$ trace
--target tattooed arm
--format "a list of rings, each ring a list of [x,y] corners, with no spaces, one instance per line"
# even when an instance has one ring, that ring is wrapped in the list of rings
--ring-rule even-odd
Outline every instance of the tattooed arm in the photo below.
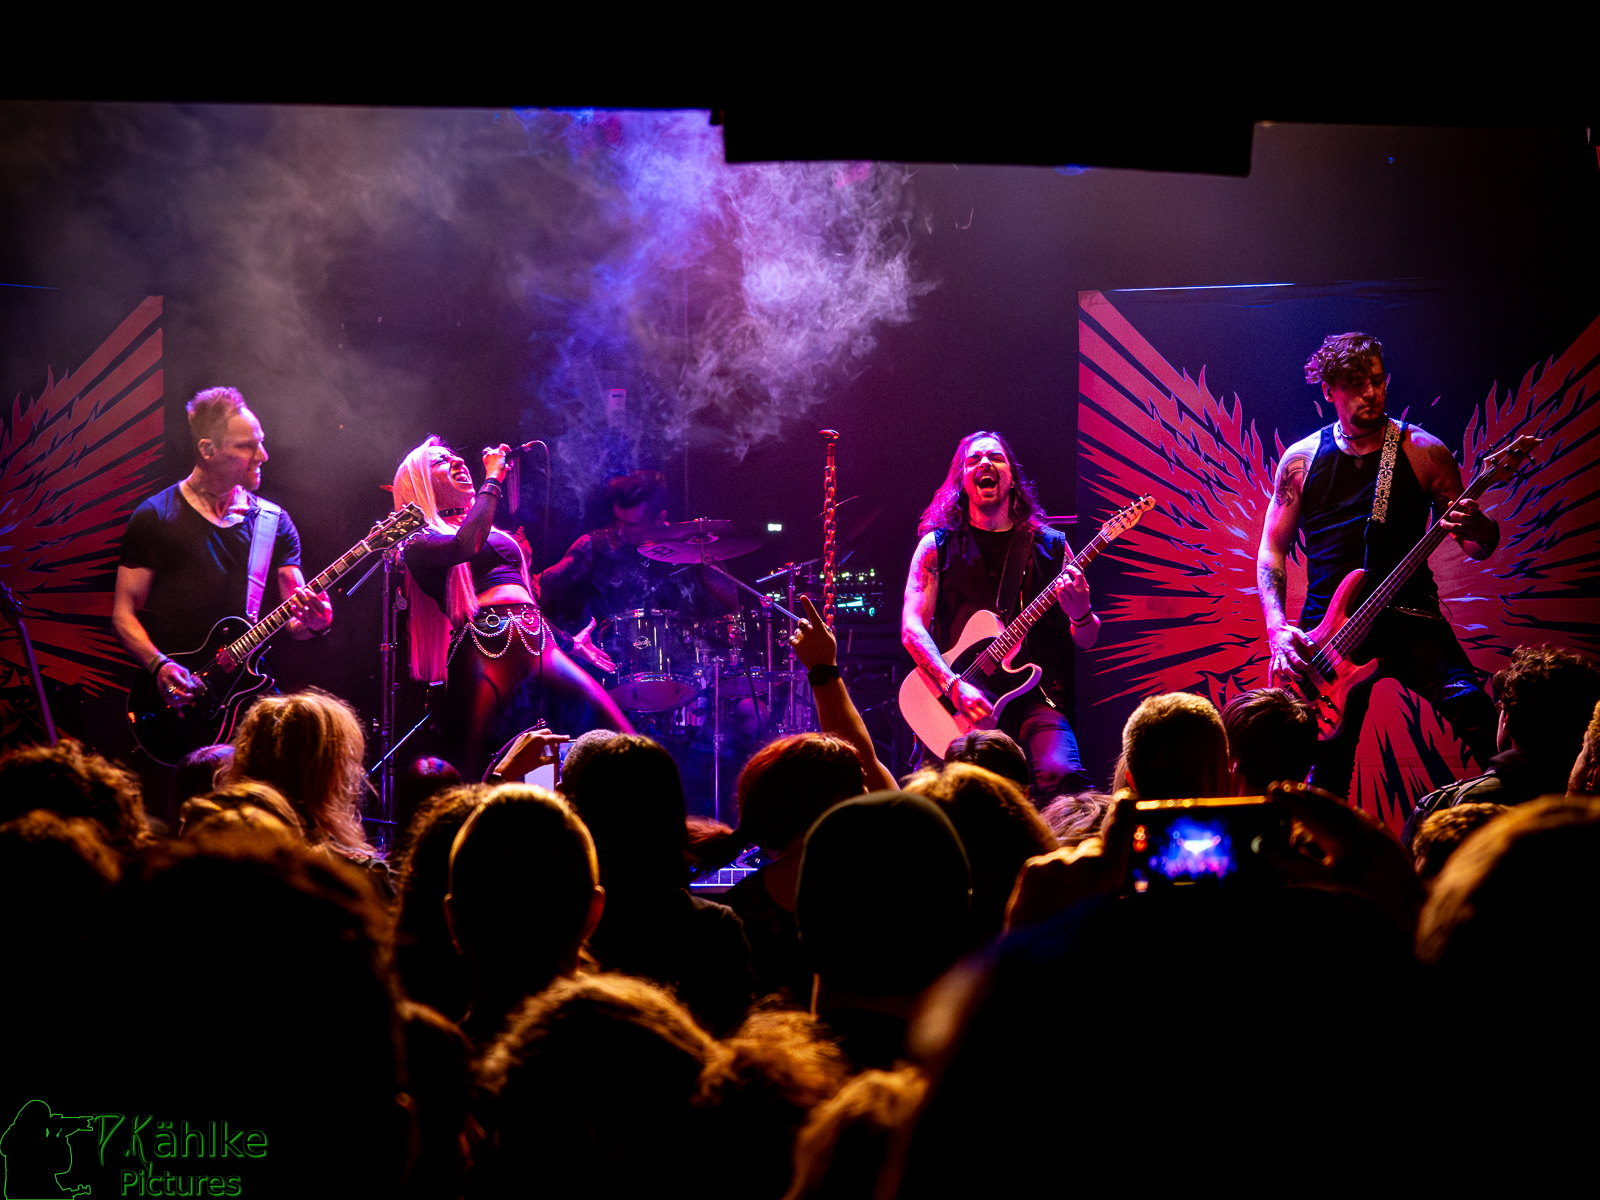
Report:
[[[1315,449],[1308,438],[1290,447],[1279,464],[1273,497],[1267,511],[1257,558],[1258,589],[1267,633],[1269,656],[1269,686],[1296,674],[1304,667],[1308,647],[1303,632],[1289,623],[1285,610],[1287,554],[1294,543],[1298,531],[1302,490]]]
[[[913,556],[906,586],[902,616],[902,642],[918,666],[943,694],[948,695],[969,720],[980,721],[992,712],[992,706],[980,690],[960,680],[956,673],[945,663],[928,628],[934,614],[938,595],[938,550],[934,532],[922,537]],[[944,747],[933,747],[936,753],[942,753]]]

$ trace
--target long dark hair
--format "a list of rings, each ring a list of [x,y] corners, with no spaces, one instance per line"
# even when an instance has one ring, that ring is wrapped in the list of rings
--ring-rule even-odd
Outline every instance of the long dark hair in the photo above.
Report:
[[[934,530],[954,531],[968,519],[967,503],[962,484],[964,463],[971,446],[978,440],[988,438],[998,441],[1006,453],[1013,476],[1009,507],[1009,514],[1014,524],[1022,524],[1034,532],[1043,526],[1042,508],[1033,484],[1026,476],[1009,443],[1002,434],[992,431],[976,431],[966,436],[959,442],[944,480],[921,517],[918,528],[919,538]]]

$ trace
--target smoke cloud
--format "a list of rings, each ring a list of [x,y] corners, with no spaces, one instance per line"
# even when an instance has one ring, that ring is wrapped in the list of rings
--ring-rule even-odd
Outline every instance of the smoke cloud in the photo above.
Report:
[[[720,133],[698,112],[504,112],[86,104],[0,106],[0,154],[16,224],[9,273],[81,298],[93,294],[117,318],[150,291],[167,294],[168,388],[239,385],[265,416],[271,445],[294,448],[306,466],[383,472],[426,430],[474,438],[509,429],[551,442],[569,509],[608,472],[666,463],[687,445],[740,458],[866,368],[881,329],[910,320],[915,300],[932,285],[918,278],[912,256],[910,176],[902,167],[878,164],[725,165]]]

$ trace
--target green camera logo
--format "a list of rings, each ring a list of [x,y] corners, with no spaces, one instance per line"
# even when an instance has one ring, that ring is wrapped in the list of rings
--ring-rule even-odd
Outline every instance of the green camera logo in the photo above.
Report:
[[[3,1200],[50,1200],[91,1195],[92,1185],[70,1180],[74,1161],[73,1136],[86,1134],[79,1150],[98,1156],[99,1167],[106,1168],[109,1148],[120,1196],[157,1197],[242,1196],[246,1180],[240,1171],[269,1154],[268,1137],[262,1130],[236,1128],[227,1120],[196,1122],[112,1113],[68,1117],[57,1113],[43,1100],[25,1102],[0,1139],[0,1157],[4,1164]]]

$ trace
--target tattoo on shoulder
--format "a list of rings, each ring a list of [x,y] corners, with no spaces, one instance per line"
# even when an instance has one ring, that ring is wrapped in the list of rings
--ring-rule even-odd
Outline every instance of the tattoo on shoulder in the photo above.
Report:
[[[927,590],[936,584],[938,576],[937,563],[937,547],[931,544],[917,554],[914,566],[917,585],[920,590]]]
[[[1278,468],[1274,500],[1280,505],[1286,505],[1295,501],[1301,492],[1309,465],[1309,460],[1304,454],[1289,454],[1280,464]]]

